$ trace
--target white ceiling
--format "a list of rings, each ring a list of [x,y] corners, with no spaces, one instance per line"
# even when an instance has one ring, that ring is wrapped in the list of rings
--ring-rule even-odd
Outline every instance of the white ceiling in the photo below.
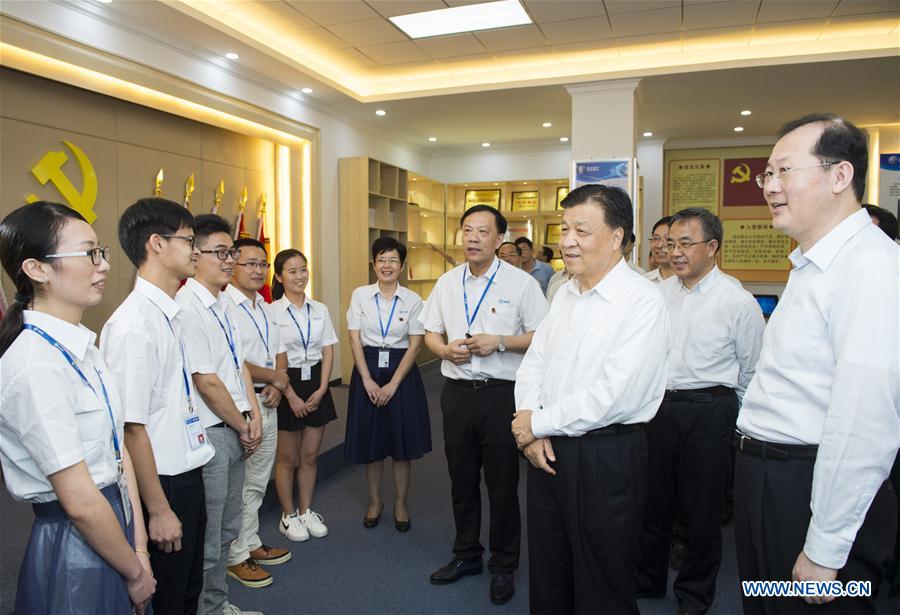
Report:
[[[217,0],[216,6],[233,14],[267,12],[278,16],[279,29],[319,40],[375,71],[385,70],[393,44],[404,47],[397,54],[439,64],[446,58],[488,55],[493,63],[516,47],[516,55],[570,49],[597,50],[612,45],[622,53],[622,40],[633,37],[673,39],[664,31],[672,27],[680,49],[689,47],[696,31],[708,41],[713,27],[724,36],[776,36],[780,29],[814,32],[818,38],[839,26],[880,15],[873,23],[898,22],[900,2],[856,0],[724,0],[705,2],[693,0],[523,0],[536,25],[411,41],[384,18],[394,14],[467,3],[456,0]],[[348,118],[390,138],[432,151],[478,149],[481,141],[490,141],[495,147],[560,146],[559,137],[569,135],[571,123],[570,98],[563,85],[528,86],[529,69],[521,70],[523,84],[517,87],[486,86],[475,92],[402,98],[367,104],[318,78],[294,60],[271,52],[182,10],[187,2],[115,1],[108,5],[92,1],[65,5],[106,24],[108,31],[86,33],[59,26],[57,34],[100,46],[125,30],[215,65],[243,79],[283,94],[294,95],[302,86],[314,87],[312,96],[295,95],[314,106]],[[785,120],[811,111],[836,111],[862,124],[884,124],[900,122],[900,34],[896,35],[897,47],[881,57],[819,62],[813,57],[769,58],[763,66],[644,76],[637,92],[637,130],[652,130],[656,139],[708,139],[734,136],[733,126],[744,125],[743,137],[771,136]],[[0,12],[26,22],[47,24],[36,5],[45,11],[59,11],[57,3],[4,0]],[[155,57],[141,57],[138,61],[177,76],[177,69]],[[227,51],[238,51],[241,59],[231,63],[222,58]],[[753,109],[751,118],[740,118],[740,109]],[[388,110],[384,118],[373,115],[376,107]],[[540,127],[545,120],[554,123],[550,129]],[[428,143],[428,136],[437,136],[438,143]]]

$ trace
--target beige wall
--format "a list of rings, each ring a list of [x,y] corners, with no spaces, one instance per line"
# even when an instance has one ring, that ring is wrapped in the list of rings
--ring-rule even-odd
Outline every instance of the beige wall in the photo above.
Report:
[[[219,213],[233,223],[237,215],[240,192],[245,184],[249,195],[245,212],[248,233],[255,234],[260,195],[266,191],[271,206],[275,194],[274,143],[240,134],[8,69],[0,70],[0,218],[25,203],[25,196],[32,193],[42,199],[66,202],[52,183],[41,186],[30,170],[48,151],[62,151],[70,158],[61,168],[79,191],[83,186],[83,177],[73,154],[61,141],[68,140],[85,152],[98,177],[94,227],[102,244],[113,247],[112,271],[102,304],[87,311],[83,322],[96,332],[131,289],[134,270],[117,243],[117,222],[120,214],[136,199],[152,195],[157,171],[164,168],[163,197],[182,203],[186,178],[193,172],[195,181],[191,212],[208,214],[213,204],[216,186],[224,179],[225,193]],[[12,285],[4,273],[1,280],[7,297],[12,297]],[[267,226],[267,236],[275,231]]]

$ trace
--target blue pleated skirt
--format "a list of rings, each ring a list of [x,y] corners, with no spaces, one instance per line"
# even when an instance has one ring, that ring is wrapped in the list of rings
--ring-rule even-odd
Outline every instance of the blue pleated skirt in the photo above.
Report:
[[[34,504],[35,519],[19,574],[15,611],[16,615],[127,615],[133,612],[125,579],[90,547],[57,501],[45,503]],[[123,504],[117,485],[113,484],[100,490],[109,502],[130,544],[134,547],[133,524],[125,527]]]
[[[345,459],[354,464],[365,464],[391,457],[397,461],[416,460],[432,450],[430,422],[426,394],[419,370],[415,365],[401,383],[392,399],[383,407],[376,407],[369,399],[355,365],[350,382],[344,452]],[[378,355],[380,348],[364,347],[364,353],[369,371],[376,383],[381,387],[390,381],[407,349],[388,349],[390,359],[388,368],[378,368]]]

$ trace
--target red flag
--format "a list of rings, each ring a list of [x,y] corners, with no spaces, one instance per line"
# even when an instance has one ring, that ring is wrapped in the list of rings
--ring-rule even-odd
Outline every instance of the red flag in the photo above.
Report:
[[[264,211],[261,211],[258,218],[258,225],[257,240],[264,245],[266,254],[269,254],[270,245],[269,240],[265,235],[264,228]],[[267,273],[266,282],[259,292],[267,303],[271,303],[272,299],[270,281],[271,279]]]

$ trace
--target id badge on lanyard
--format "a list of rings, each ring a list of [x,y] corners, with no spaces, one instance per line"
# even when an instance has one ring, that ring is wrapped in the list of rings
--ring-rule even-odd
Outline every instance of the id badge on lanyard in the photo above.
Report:
[[[303,364],[301,367],[301,381],[309,381],[312,379],[311,370],[312,366]]]
[[[311,369],[312,366],[305,364],[308,356],[308,349],[311,338],[311,308],[309,302],[306,303],[307,313],[307,332],[305,337],[303,332],[290,307],[286,310],[297,328],[304,351],[304,363],[301,367],[301,381],[308,381],[312,380]]]
[[[376,311],[378,315],[381,335],[382,337],[382,348],[378,354],[378,368],[389,368],[390,362],[390,352],[386,348],[386,338],[392,322],[398,300],[398,296],[395,294],[386,327],[383,323],[380,308],[379,293],[375,294]]]
[[[190,388],[190,380],[188,376],[186,358],[182,341],[176,336],[170,322],[168,324],[172,332],[179,344],[182,358],[182,369],[183,383],[187,400],[187,414],[183,418],[185,433],[191,451],[195,451],[209,445],[207,435],[195,411]]]

